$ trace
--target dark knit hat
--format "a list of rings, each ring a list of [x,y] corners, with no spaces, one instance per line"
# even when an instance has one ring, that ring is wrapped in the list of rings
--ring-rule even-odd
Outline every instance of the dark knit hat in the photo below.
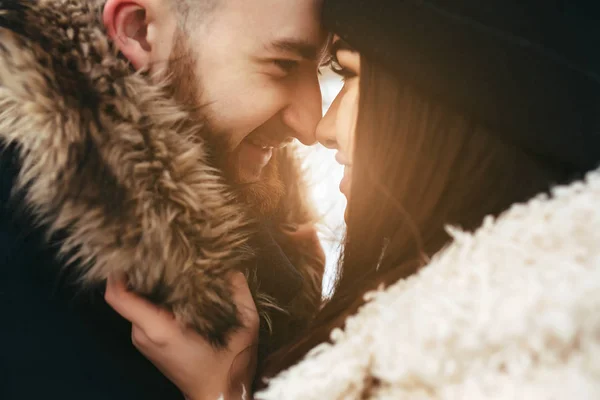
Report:
[[[441,0],[324,0],[323,19],[327,29],[337,34],[368,58],[379,64],[425,95],[473,117],[531,153],[545,159],[569,173],[581,173],[600,165],[600,0]]]

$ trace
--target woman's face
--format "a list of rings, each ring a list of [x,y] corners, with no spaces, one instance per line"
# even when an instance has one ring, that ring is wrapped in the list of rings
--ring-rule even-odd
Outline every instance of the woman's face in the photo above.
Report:
[[[345,167],[344,176],[340,184],[340,191],[348,198],[351,186],[352,166],[353,161],[355,129],[358,111],[360,72],[360,55],[346,45],[336,36],[333,41],[332,52],[332,63],[331,68],[343,78],[344,84],[342,89],[333,102],[325,115],[317,126],[316,136],[320,143],[328,148],[337,149],[336,160]]]

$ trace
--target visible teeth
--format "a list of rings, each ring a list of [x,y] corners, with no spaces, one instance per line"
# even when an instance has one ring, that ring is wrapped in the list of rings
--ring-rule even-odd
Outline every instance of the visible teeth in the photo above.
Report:
[[[273,148],[274,146],[267,144],[259,140],[253,139],[249,139],[249,142],[254,145],[261,148],[261,149],[265,150]]]

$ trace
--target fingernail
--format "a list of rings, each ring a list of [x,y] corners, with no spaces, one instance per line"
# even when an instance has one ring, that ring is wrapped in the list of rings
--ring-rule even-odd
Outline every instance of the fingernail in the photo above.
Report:
[[[281,227],[284,230],[291,232],[296,232],[298,229],[298,225],[292,224],[282,224]]]

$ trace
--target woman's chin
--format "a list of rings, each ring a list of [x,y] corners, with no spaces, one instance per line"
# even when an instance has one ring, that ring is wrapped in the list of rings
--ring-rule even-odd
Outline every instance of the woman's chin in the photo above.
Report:
[[[350,195],[349,197],[350,191],[350,179],[346,176],[344,176],[339,185],[339,189],[346,199],[346,206],[344,210],[344,219],[347,223],[348,215],[348,206]]]

